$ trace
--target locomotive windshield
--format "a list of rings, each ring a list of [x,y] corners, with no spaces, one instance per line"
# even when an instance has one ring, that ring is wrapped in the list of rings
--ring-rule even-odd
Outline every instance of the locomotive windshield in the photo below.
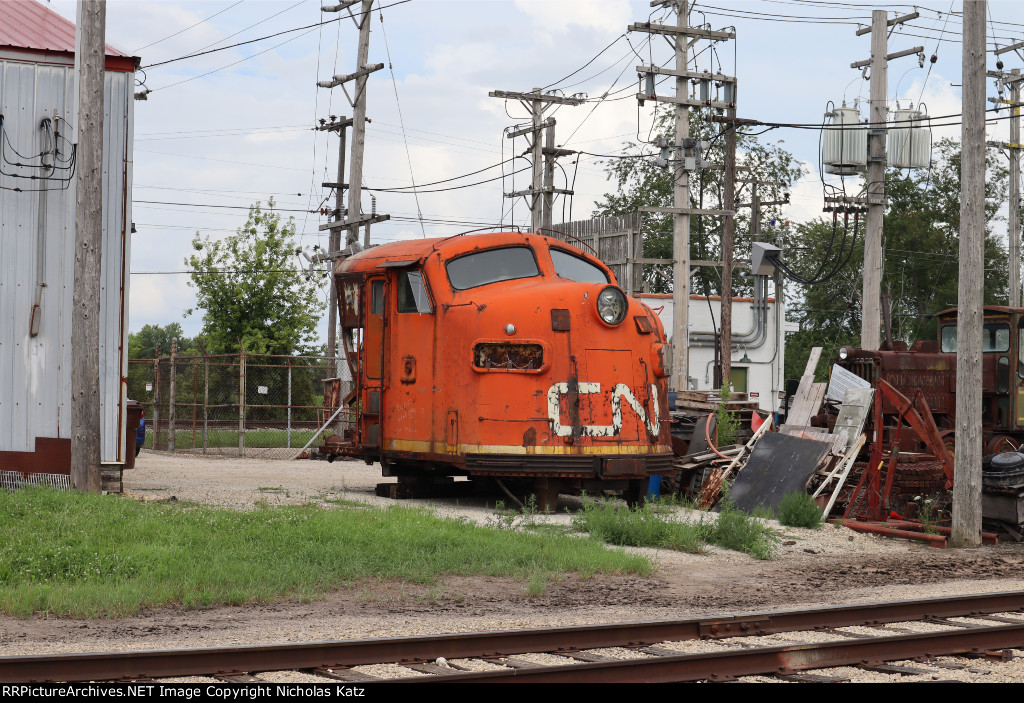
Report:
[[[446,266],[448,277],[452,287],[458,290],[464,290],[496,282],[538,276],[539,271],[533,251],[530,247],[517,246],[492,249],[471,253],[449,261]]]
[[[552,248],[550,253],[556,273],[560,276],[576,282],[591,283],[609,283],[608,277],[602,269],[582,258],[560,250]]]
[[[1009,325],[1005,323],[988,323],[983,326],[982,343],[982,352],[1005,352],[1009,350],[1010,340],[1010,334]],[[944,326],[941,331],[941,352],[953,353],[957,352],[957,328],[955,324]]]

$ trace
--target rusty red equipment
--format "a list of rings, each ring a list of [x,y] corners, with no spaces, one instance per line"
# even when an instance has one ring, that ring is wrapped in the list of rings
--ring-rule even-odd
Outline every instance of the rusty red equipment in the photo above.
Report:
[[[411,483],[432,477],[462,476],[526,480],[542,505],[552,505],[558,491],[625,489],[634,500],[646,493],[649,477],[673,471],[667,400],[667,378],[671,370],[671,351],[657,313],[621,292],[610,269],[594,257],[556,239],[530,233],[500,232],[400,242],[374,247],[336,263],[334,271],[344,345],[355,386],[342,403],[346,417],[330,452],[381,462],[383,474]]]
[[[957,312],[955,308],[940,312],[937,341],[916,341],[908,350],[902,342],[895,342],[892,349],[875,351],[845,348],[840,353],[839,365],[872,383],[878,378],[883,378],[906,397],[920,391],[935,420],[941,438],[950,451],[954,446],[957,330]],[[982,367],[983,373],[983,431],[986,454],[1014,451],[1024,442],[1024,309],[1001,306],[985,306],[984,314]],[[885,424],[889,428],[900,411],[889,398],[881,403]]]

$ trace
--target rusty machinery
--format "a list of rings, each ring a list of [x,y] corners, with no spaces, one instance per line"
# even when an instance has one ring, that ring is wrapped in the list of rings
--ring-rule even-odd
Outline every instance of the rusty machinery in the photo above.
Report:
[[[956,388],[957,310],[950,309],[939,313],[938,339],[915,342],[909,349],[901,342],[890,343],[891,348],[877,351],[842,348],[838,364],[873,384],[878,377],[884,379],[905,396],[911,396],[920,391],[935,421],[940,436],[948,449],[952,450],[956,400]],[[986,454],[1014,451],[1024,442],[1024,309],[1001,306],[985,306],[984,314],[982,368],[983,372],[983,405],[982,426]],[[885,423],[890,426],[899,409],[887,398],[881,401]]]

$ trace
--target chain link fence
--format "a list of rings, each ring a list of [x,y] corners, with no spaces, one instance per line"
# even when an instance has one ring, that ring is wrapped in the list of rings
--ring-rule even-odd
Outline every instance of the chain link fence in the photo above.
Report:
[[[146,420],[146,447],[166,451],[269,458],[290,458],[309,442],[336,408],[337,391],[331,396],[332,379],[341,379],[342,396],[351,386],[350,372],[343,358],[257,355],[242,352],[231,355],[174,354],[153,359],[129,359],[128,396],[142,403]],[[325,405],[325,387],[329,395]]]

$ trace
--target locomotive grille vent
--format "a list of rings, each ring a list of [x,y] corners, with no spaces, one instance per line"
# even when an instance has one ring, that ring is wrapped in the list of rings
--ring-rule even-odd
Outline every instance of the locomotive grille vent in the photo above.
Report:
[[[544,353],[543,348],[540,344],[530,343],[477,343],[474,348],[474,365],[478,368],[488,370],[520,370],[525,371],[542,369],[544,362]]]

